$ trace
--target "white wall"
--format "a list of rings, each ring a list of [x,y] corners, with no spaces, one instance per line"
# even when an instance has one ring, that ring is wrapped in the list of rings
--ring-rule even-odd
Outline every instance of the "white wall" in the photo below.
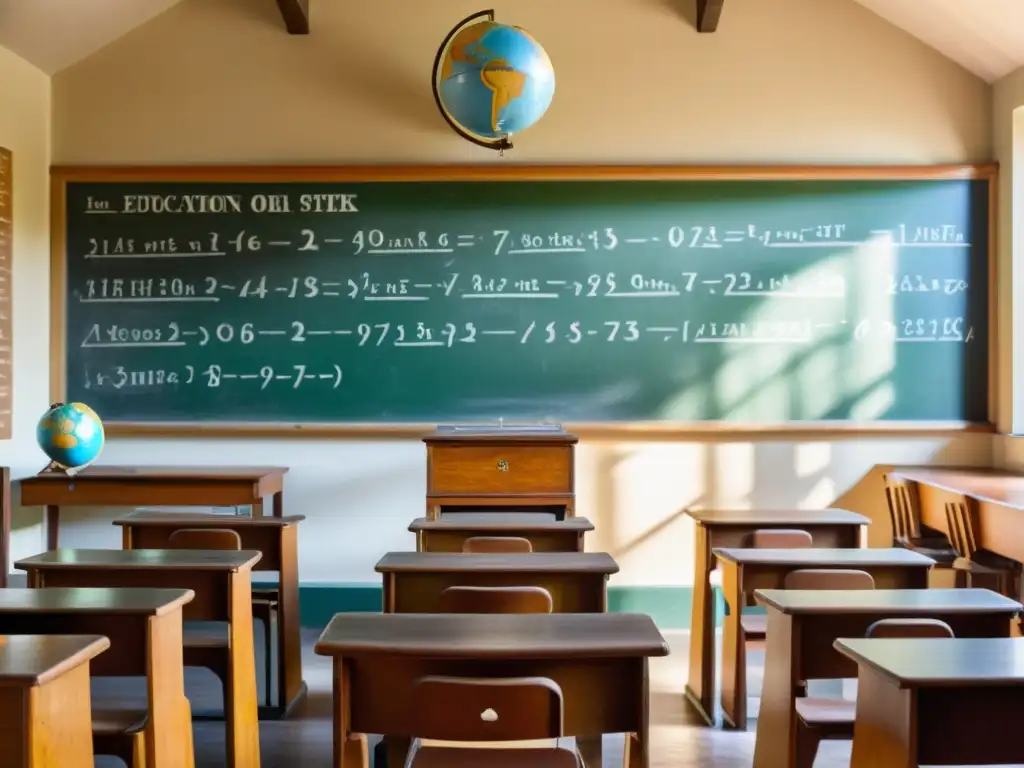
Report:
[[[1024,346],[1024,334],[1015,332],[1024,322],[1024,270],[1017,267],[1024,257],[1024,225],[1017,221],[1024,196],[1024,66],[998,81],[993,88],[993,132],[995,156],[1000,165],[998,253],[998,269],[999,275],[997,299],[999,326],[1001,408],[1006,417],[1000,420],[1000,432],[1024,435]],[[1024,469],[1024,448],[1021,439],[1006,435],[996,438],[994,448],[995,459],[1000,466]]]
[[[13,271],[13,362],[14,400],[13,439],[0,441],[0,463],[11,467],[14,477],[40,470],[48,462],[35,443],[35,422],[48,406],[49,360],[47,353],[49,326],[49,251],[48,186],[50,155],[50,79],[42,72],[6,49],[0,48],[0,145],[11,149],[14,174],[13,223],[14,266]],[[23,556],[38,551],[38,536],[30,526],[38,519],[38,510],[14,510],[15,533],[12,539],[12,556]]]
[[[417,4],[414,17],[403,0],[315,3],[311,37],[289,37],[283,32],[273,3],[248,0],[187,0],[172,10],[54,78],[54,158],[57,163],[85,164],[505,162],[676,163],[934,163],[984,161],[992,158],[991,90],[986,84],[850,0],[783,0],[732,3],[715,35],[699,35],[692,30],[691,3],[667,0],[520,0],[501,11],[499,18],[525,26],[544,43],[556,67],[559,90],[549,113],[503,161],[456,138],[438,117],[427,86],[430,62],[442,37],[455,22],[479,8],[469,0],[440,0]],[[584,443],[578,454],[579,509],[599,525],[589,547],[615,553],[624,569],[618,583],[669,584],[689,581],[692,530],[678,512],[684,505],[823,506],[834,500],[883,518],[877,464],[941,462],[979,464],[990,460],[991,438],[915,438],[897,434],[878,440],[844,440],[842,434],[795,434],[785,441],[698,439],[666,444]],[[419,441],[112,440],[104,457],[105,462],[288,464],[287,510],[308,515],[300,536],[303,579],[373,580],[372,565],[383,551],[413,546],[405,525],[424,506],[424,451]],[[71,514],[64,541],[69,545],[117,546],[110,510]]]

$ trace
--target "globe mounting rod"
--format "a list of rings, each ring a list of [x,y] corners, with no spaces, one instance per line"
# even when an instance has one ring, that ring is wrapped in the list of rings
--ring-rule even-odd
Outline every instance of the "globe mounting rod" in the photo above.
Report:
[[[453,27],[443,41],[436,54],[431,72],[433,97],[440,113],[449,126],[462,138],[482,147],[498,151],[502,153],[507,149],[513,149],[513,144],[507,135],[492,141],[486,141],[465,131],[454,121],[444,108],[440,95],[437,82],[439,70],[443,56],[453,38],[465,27],[478,20],[494,21],[495,16],[493,8],[470,15]]]

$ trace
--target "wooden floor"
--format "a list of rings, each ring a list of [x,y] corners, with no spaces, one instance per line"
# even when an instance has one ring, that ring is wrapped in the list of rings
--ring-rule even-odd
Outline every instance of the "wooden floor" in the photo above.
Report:
[[[682,691],[686,673],[688,633],[666,633],[673,650],[668,658],[651,660],[652,703],[651,716],[652,768],[751,768],[755,732],[729,732],[702,726],[684,705]],[[316,630],[303,630],[303,658],[305,677],[309,687],[309,699],[290,721],[261,722],[262,768],[329,767],[331,758],[330,683],[330,661],[313,654],[312,647],[318,634]],[[195,723],[196,768],[219,768],[224,765],[224,730],[221,721],[200,721]],[[206,671],[189,669],[186,673],[187,692],[194,708],[220,708],[220,689],[216,678]],[[846,742],[824,742],[814,768],[848,768],[850,744]],[[605,767],[621,766],[622,737],[606,736],[604,742]],[[749,671],[749,686],[752,694],[760,693],[763,654],[754,652]],[[813,693],[838,696],[841,684],[837,681],[814,684]],[[97,759],[97,768],[115,768],[122,764],[114,758]],[[102,681],[100,697],[112,692],[107,681]],[[145,692],[131,680],[131,693]],[[117,685],[119,698],[125,694],[125,683]],[[752,700],[750,712],[756,713],[756,705]]]

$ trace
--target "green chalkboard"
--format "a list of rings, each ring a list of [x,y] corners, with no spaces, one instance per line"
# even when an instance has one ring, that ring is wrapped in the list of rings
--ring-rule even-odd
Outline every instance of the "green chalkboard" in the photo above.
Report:
[[[799,422],[988,422],[991,192],[995,169],[987,166],[953,168],[759,169],[382,169],[58,170],[54,174],[58,205],[54,278],[63,294],[63,398],[86,401],[110,424],[420,424],[453,421],[556,421],[569,424],[702,423],[777,425]]]

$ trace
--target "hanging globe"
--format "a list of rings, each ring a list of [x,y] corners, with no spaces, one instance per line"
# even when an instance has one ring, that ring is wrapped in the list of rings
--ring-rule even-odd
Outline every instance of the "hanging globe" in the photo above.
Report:
[[[488,11],[469,17],[451,31],[437,53],[433,74],[435,99],[442,114],[456,132],[477,144],[498,150],[511,148],[510,136],[531,127],[544,115],[552,101],[555,88],[555,78],[551,61],[542,46],[525,29],[493,22],[493,12]]]
[[[37,440],[40,447],[51,460],[52,466],[71,474],[94,462],[101,452],[105,441],[104,428],[98,415],[88,406],[81,402],[53,404],[39,420],[37,427]]]

